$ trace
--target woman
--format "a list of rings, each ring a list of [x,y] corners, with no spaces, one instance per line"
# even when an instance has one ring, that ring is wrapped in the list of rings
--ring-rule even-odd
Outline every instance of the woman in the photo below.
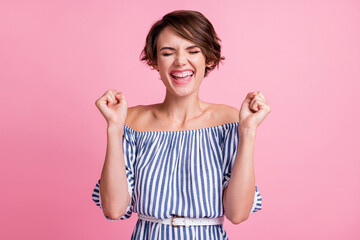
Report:
[[[93,192],[93,199],[102,209],[105,217],[111,221],[129,218],[132,212],[137,212],[139,217],[131,239],[228,239],[222,224],[225,216],[236,225],[248,218],[250,214],[261,209],[261,197],[255,184],[253,154],[256,129],[270,111],[263,94],[258,91],[248,93],[239,110],[226,105],[208,103],[200,100],[198,93],[203,78],[223,60],[219,40],[211,24],[201,13],[194,11],[175,11],[166,15],[153,25],[147,37],[142,57],[152,68],[158,71],[166,88],[166,96],[162,103],[128,108],[124,94],[115,90],[109,90],[95,102],[107,122],[107,152],[101,176]]]

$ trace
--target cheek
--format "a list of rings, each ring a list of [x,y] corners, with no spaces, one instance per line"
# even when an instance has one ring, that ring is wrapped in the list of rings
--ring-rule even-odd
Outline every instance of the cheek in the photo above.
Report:
[[[201,68],[205,68],[206,66],[206,58],[203,56],[199,56],[196,60],[197,65],[200,67],[201,65]]]
[[[162,68],[169,68],[167,67],[171,66],[172,62],[172,59],[168,57],[169,58],[162,58],[158,59],[158,61],[157,62],[159,67]]]

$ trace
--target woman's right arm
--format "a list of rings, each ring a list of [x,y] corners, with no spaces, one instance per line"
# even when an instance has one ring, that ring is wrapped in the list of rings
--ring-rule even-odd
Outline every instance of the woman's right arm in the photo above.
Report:
[[[101,175],[100,188],[100,193],[102,205],[103,210],[105,215],[112,219],[117,219],[122,216],[126,213],[126,209],[130,202],[130,197],[128,193],[128,185],[126,176],[125,165],[122,146],[123,128],[119,128],[118,126],[113,126],[109,125],[107,129],[107,144],[106,155]]]
[[[98,100],[96,101],[96,105],[104,116],[108,124],[107,131],[107,144],[106,155],[101,175],[100,183],[100,187],[99,187],[103,213],[111,219],[117,219],[125,214],[130,201],[130,196],[128,192],[128,185],[125,168],[125,164],[123,150],[123,140],[124,124],[127,113],[127,106],[125,96],[121,93],[119,93],[115,90],[109,90]]]

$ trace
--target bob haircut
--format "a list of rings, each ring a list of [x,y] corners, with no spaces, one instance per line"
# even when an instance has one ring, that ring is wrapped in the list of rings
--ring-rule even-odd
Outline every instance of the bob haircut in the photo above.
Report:
[[[164,28],[168,26],[172,28],[182,37],[194,43],[200,48],[206,59],[206,64],[211,64],[210,67],[206,67],[204,77],[206,77],[208,73],[216,67],[218,68],[220,62],[226,58],[221,55],[221,47],[220,43],[221,41],[218,37],[210,21],[202,14],[200,12],[188,10],[177,10],[167,14],[160,20],[153,24],[147,36],[145,46],[141,53],[140,59],[148,64],[152,69],[157,63],[157,50],[158,36]]]

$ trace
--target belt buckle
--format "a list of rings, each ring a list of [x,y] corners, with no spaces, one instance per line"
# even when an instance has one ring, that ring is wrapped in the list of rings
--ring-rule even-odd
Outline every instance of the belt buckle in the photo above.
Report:
[[[180,218],[180,216],[173,215],[171,220],[171,224],[173,227],[178,228],[181,226],[179,225],[175,225],[174,222],[175,217],[176,218]]]

